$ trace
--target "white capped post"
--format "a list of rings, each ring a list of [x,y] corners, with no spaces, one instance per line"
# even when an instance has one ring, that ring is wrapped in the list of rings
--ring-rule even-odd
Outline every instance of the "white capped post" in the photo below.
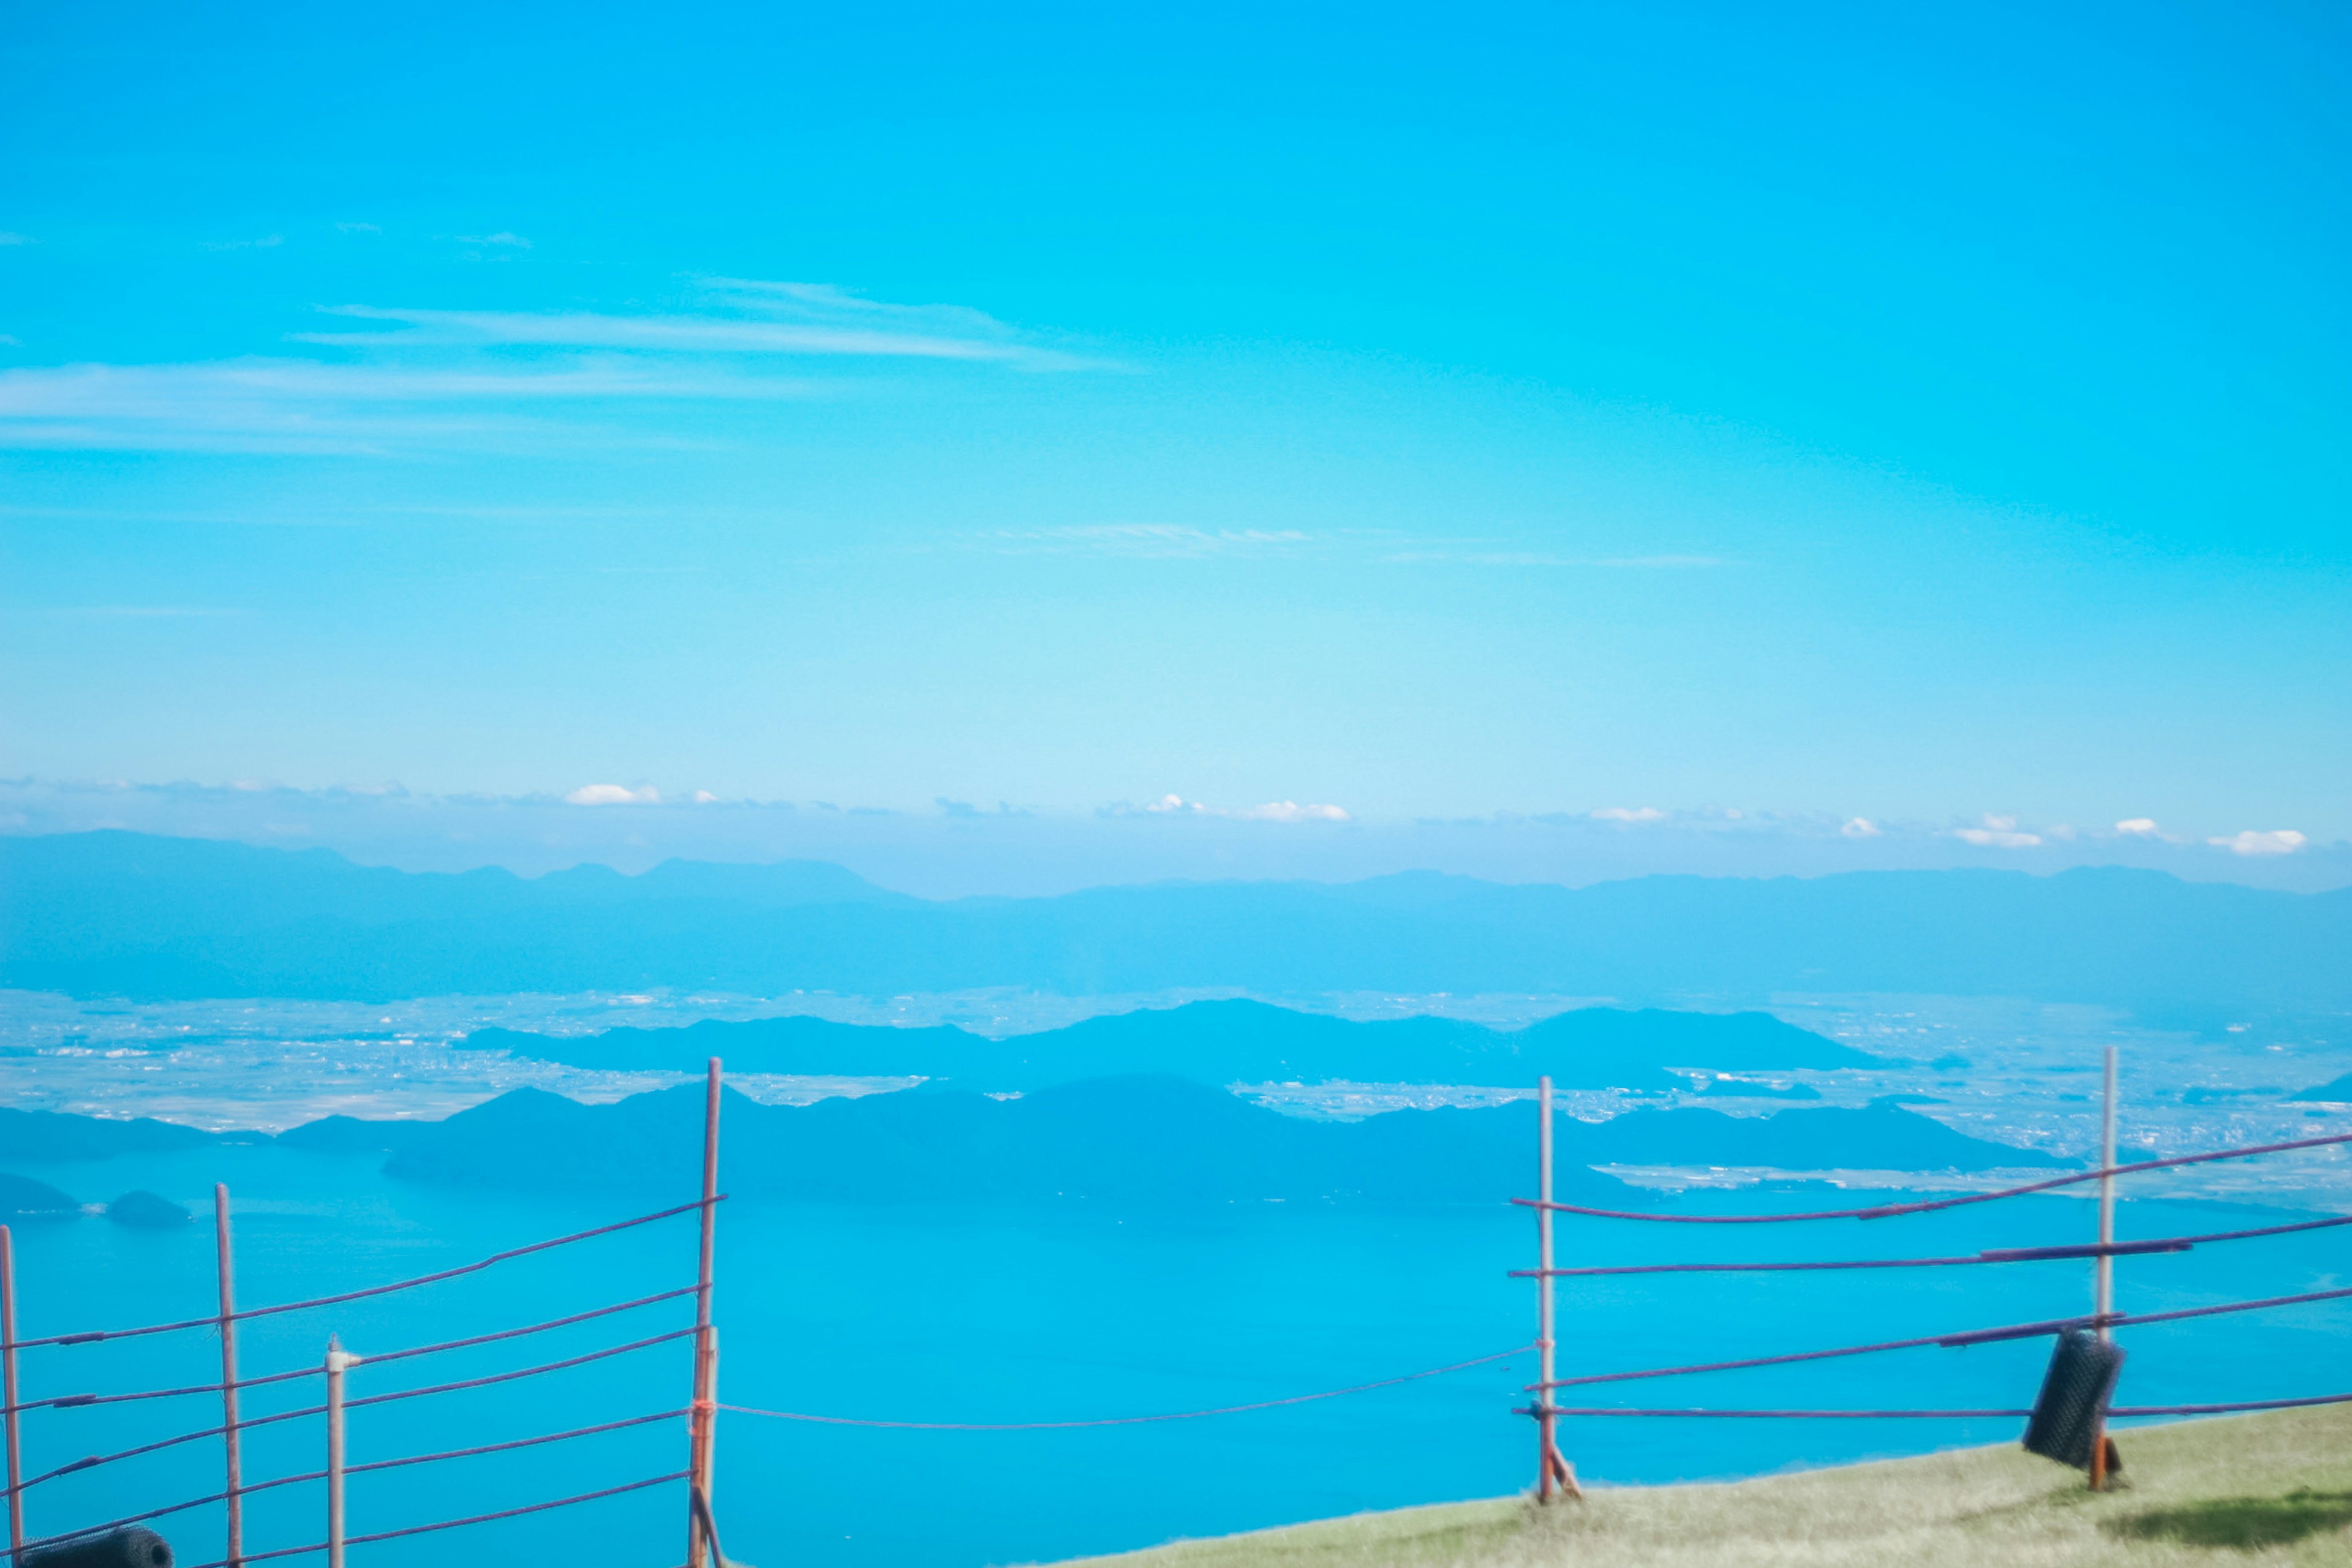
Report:
[[[324,1364],[326,1387],[325,1408],[327,1426],[327,1568],[344,1568],[345,1512],[344,1508],[345,1452],[344,1433],[344,1374],[348,1368],[361,1364],[362,1358],[341,1352],[338,1340],[331,1336]]]

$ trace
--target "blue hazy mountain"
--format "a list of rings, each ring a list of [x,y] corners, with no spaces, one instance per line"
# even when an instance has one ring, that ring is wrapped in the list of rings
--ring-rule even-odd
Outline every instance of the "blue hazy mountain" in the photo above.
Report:
[[[1081,1080],[1006,1100],[962,1090],[915,1090],[768,1108],[728,1090],[720,1180],[730,1193],[846,1201],[1077,1196],[1160,1202],[1342,1199],[1493,1203],[1527,1193],[1536,1127],[1531,1101],[1479,1110],[1397,1110],[1352,1123],[1312,1121],[1274,1112],[1185,1079],[1150,1075]],[[1627,1207],[1636,1193],[1587,1167],[1598,1163],[1959,1170],[2062,1163],[2043,1154],[1972,1138],[1893,1105],[1859,1110],[1791,1110],[1748,1120],[1698,1109],[1636,1111],[1601,1124],[1558,1122],[1556,1190],[1563,1201]],[[698,1139],[703,1091],[692,1085],[590,1107],[541,1090],[515,1090],[421,1131],[405,1131],[386,1171],[403,1178],[454,1186],[555,1190],[682,1187]]]
[[[2347,1074],[2331,1081],[2305,1089],[2286,1097],[2294,1101],[2326,1102],[2352,1102],[2352,1074]]]
[[[702,1023],[678,1028],[621,1028],[584,1037],[551,1037],[497,1028],[476,1031],[466,1045],[591,1068],[699,1070],[707,1058],[720,1057],[733,1072],[857,1076],[926,1076],[980,1090],[1016,1089],[1102,1076],[1167,1073],[1207,1083],[1332,1080],[1469,1084],[1529,1084],[1547,1073],[1561,1087],[1662,1089],[1687,1087],[1666,1068],[1683,1067],[1737,1071],[1875,1066],[1877,1058],[1760,1013],[1710,1014],[1594,1007],[1574,1010],[1512,1032],[1432,1016],[1363,1023],[1236,999],[1103,1016],[1059,1029],[992,1040],[951,1027],[861,1026],[807,1017]]]
[[[593,866],[528,880],[497,869],[427,875],[358,867],[331,853],[100,832],[0,838],[0,985],[144,998],[260,995],[377,1000],[413,995],[681,987],[768,994],[800,987],[868,995],[1007,985],[1087,995],[1219,986],[1275,994],[1359,990],[1603,994],[1635,1003],[1699,995],[1738,1003],[1785,991],[1998,994],[2154,1009],[2253,1007],[2339,1014],[2352,1005],[2352,889],[2297,895],[2111,868],[2042,876],[1980,870],[1852,873],[1809,879],[1651,877],[1573,889],[1413,873],[1349,884],[1202,883],[1100,889],[1053,898],[920,900],[886,892],[835,867],[800,862],[752,867],[671,862],[633,878]]]

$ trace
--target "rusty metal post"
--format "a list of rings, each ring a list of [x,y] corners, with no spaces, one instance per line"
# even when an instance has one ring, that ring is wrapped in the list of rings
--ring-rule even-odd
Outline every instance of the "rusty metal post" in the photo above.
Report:
[[[722,1062],[716,1057],[708,1059],[703,1174],[693,1394],[689,1415],[689,1452],[688,1568],[705,1568],[704,1533],[697,1518],[697,1509],[709,1512],[715,1437],[716,1337],[712,1323],[712,1296]]]
[[[16,1299],[12,1231],[0,1225],[0,1399],[5,1399],[5,1467],[11,1565],[21,1563],[24,1542],[21,1441],[16,1337]]]
[[[2102,1173],[2098,1186],[2098,1244],[2104,1248],[2114,1245],[2115,1180],[2112,1171],[2116,1163],[2117,1048],[2111,1045],[2105,1049],[2101,1156]],[[2113,1286],[2114,1257],[2104,1250],[2095,1259],[2094,1296],[2097,1334],[2102,1341],[2112,1340]],[[2094,1428],[2088,1483],[2094,1491],[2105,1490],[2107,1483],[2106,1444],[2103,1415]]]
[[[360,1364],[362,1358],[344,1352],[331,1335],[324,1363],[327,1463],[327,1568],[345,1568],[345,1469],[344,1374],[349,1368]]]
[[[1539,1364],[1537,1422],[1539,1439],[1538,1500],[1548,1502],[1553,1491],[1554,1418],[1552,1412],[1555,1380],[1552,1177],[1553,1121],[1552,1080],[1547,1076],[1539,1078],[1538,1098],[1539,1123],[1538,1204],[1538,1338]]]
[[[215,1191],[216,1254],[224,1416],[226,1545],[224,1559],[229,1568],[238,1568],[243,1562],[242,1541],[241,1453],[232,1237],[229,1192],[225,1184],[216,1184]]]

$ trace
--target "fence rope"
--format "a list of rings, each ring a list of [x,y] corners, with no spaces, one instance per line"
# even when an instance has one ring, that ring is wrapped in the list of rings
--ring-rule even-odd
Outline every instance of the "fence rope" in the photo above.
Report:
[[[1330,1399],[1393,1386],[1509,1359],[1525,1353],[1535,1347],[1525,1345],[1455,1363],[1349,1387],[1242,1405],[1183,1412],[1093,1419],[1013,1423],[950,1423],[868,1419],[772,1410],[721,1403],[716,1407],[743,1415],[823,1425],[913,1430],[999,1432],[1066,1429],[1140,1425],[1239,1414]]]
[[[1770,1272],[1946,1267],[2172,1253],[2191,1250],[2195,1246],[2352,1225],[2352,1214],[2311,1221],[2215,1233],[2116,1243],[1990,1249],[1973,1255],[1917,1258],[1744,1263],[1672,1263],[1541,1269],[1509,1270],[1511,1278],[1570,1278],[1668,1273]]]
[[[1556,1416],[1610,1417],[1821,1419],[1968,1418],[2030,1417],[2034,1412],[2024,1408],[1979,1409],[1897,1409],[1877,1410],[1571,1407],[1552,1405],[1548,1410]],[[2106,1415],[2116,1417],[2221,1414],[2352,1403],[2352,1393],[2305,1397],[2225,1403],[2108,1407]]]
[[[344,1467],[346,1476],[450,1459],[474,1457],[603,1434],[686,1415],[688,1410],[681,1408],[561,1432],[466,1448],[374,1461]],[[27,1552],[104,1533],[110,1531],[226,1500],[230,1494],[223,1491],[67,1531],[26,1542]],[[321,1470],[278,1477],[238,1488],[240,1497],[283,1487],[326,1479],[328,1472]]]
[[[2352,1297],[2352,1288],[2342,1289],[2144,1314],[2092,1314],[2001,1327],[1732,1361],[1583,1375],[1527,1386],[1525,1392],[1793,1363],[1923,1347],[1964,1348],[1970,1345],[2050,1335],[2084,1328],[2137,1326]]]
[[[1768,1224],[1831,1219],[1874,1219],[1932,1212],[2056,1189],[2113,1176],[2309,1148],[2352,1143],[2351,1133],[2200,1152],[2095,1169],[2012,1187],[1937,1200],[1836,1210],[1781,1214],[1719,1215],[1666,1214],[1643,1211],[1622,1211],[1523,1198],[1510,1199],[1513,1205],[1593,1217],[1678,1224]]]
[[[689,1472],[681,1471],[561,1499],[433,1523],[347,1537],[345,1545],[356,1545],[464,1527],[580,1504],[686,1479]],[[324,1552],[328,1543],[321,1542],[311,1544],[243,1554],[237,1561],[246,1563]],[[200,1564],[197,1568],[232,1568],[228,1559]]]
[[[224,1321],[236,1321],[338,1304],[414,1289],[475,1273],[509,1260],[703,1209],[705,1201],[698,1201],[498,1253],[474,1262],[424,1276],[352,1291],[235,1311],[225,1320],[220,1314],[121,1330],[95,1331],[17,1340],[14,1343],[18,1350],[53,1346],[76,1345],[194,1329],[217,1329]],[[725,1194],[707,1201],[716,1203],[727,1201]]]
[[[218,1383],[173,1388],[107,1394],[82,1394],[57,1396],[0,1407],[0,1415],[46,1408],[74,1408],[197,1394],[219,1394],[230,1386],[242,1389],[323,1375],[323,1367],[312,1366],[239,1379],[232,1385]],[[436,1343],[372,1354],[365,1359],[372,1363],[393,1362],[534,1334],[694,1294],[699,1287],[688,1286],[532,1325]],[[253,1423],[240,1422],[240,1427]]]
[[[537,1366],[413,1389],[393,1391],[346,1401],[343,1407],[350,1409],[500,1384],[570,1368],[694,1335],[698,1330],[688,1327]],[[215,1426],[106,1455],[78,1459],[23,1481],[15,1490],[21,1492],[61,1477],[226,1433],[226,1426]],[[322,1404],[240,1420],[239,1431],[324,1414],[326,1407]]]

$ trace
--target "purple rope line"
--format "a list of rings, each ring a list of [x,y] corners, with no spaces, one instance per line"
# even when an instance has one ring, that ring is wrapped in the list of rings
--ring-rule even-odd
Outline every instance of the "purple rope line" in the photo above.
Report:
[[[566,1369],[696,1334],[698,1330],[689,1327],[538,1366],[446,1384],[385,1393],[346,1402],[346,1409],[489,1385]],[[68,1463],[20,1483],[18,1492],[63,1476],[226,1433],[226,1426],[214,1426],[104,1456],[95,1456]],[[275,1413],[239,1422],[240,1430],[323,1414],[325,1406],[318,1405]]]
[[[234,1321],[337,1304],[412,1289],[477,1272],[505,1261],[702,1209],[705,1200],[698,1201],[499,1253],[469,1264],[408,1279],[348,1292],[242,1310],[229,1315]],[[199,1328],[216,1328],[223,1320],[218,1313],[205,1317],[121,1330],[87,1331],[15,1341],[17,1349],[80,1344]],[[709,1202],[725,1202],[724,1194]]]
[[[2053,1334],[2102,1323],[2113,1326],[2135,1326],[2352,1297],[2352,1288],[2145,1314],[2110,1313],[2103,1319],[2095,1314],[1997,1328],[1732,1361],[1585,1375],[1525,1386],[1527,1391],[1763,1367],[1929,1346],[1950,1348]]]
[[[2352,1225],[2352,1215],[2311,1221],[2225,1232],[2107,1244],[2091,1244],[2030,1248],[1990,1249],[1976,1255],[1903,1259],[1743,1263],[1678,1263],[1549,1269],[1549,1278],[1563,1278],[1668,1273],[1802,1271],[1942,1267],[2182,1252],[2199,1245]],[[1511,1278],[1541,1278],[1547,1271],[1538,1269],[1509,1270]]]
[[[458,1519],[346,1538],[346,1545],[362,1544],[473,1525],[580,1504],[688,1479],[689,1472],[682,1471],[562,1499]],[[244,1554],[240,1563],[254,1563],[326,1551],[326,1542],[312,1544]],[[231,1568],[226,1559],[203,1564],[198,1568]]]
[[[1955,1418],[2027,1418],[2034,1413],[2029,1409],[1899,1409],[1875,1410],[1667,1408],[1567,1407],[1553,1405],[1548,1411],[1556,1416],[1612,1417],[1826,1419]],[[2105,1414],[2116,1417],[2215,1414],[2314,1406],[2352,1402],[2352,1393],[2327,1395],[2231,1403],[2110,1407]],[[1517,1414],[1538,1414],[1532,1406]]]
[[[533,1325],[452,1341],[374,1354],[364,1358],[371,1363],[391,1362],[539,1333],[696,1293],[699,1287],[685,1287]],[[69,1408],[197,1394],[216,1394],[225,1391],[222,1383],[111,1394],[73,1394],[22,1403],[13,1407],[0,1406],[0,1415],[45,1408]],[[313,1366],[237,1380],[235,1386],[241,1389],[322,1375],[322,1367]]]
[[[460,1458],[469,1458],[586,1436],[674,1418],[689,1414],[686,1409],[677,1409],[557,1433],[467,1448],[376,1461],[346,1467],[345,1473],[350,1475]],[[219,1492],[26,1542],[26,1552],[103,1533],[121,1527],[226,1500],[230,1493]],[[327,1471],[317,1471],[279,1477],[239,1488],[239,1496],[327,1479]]]
[[[1681,1224],[1765,1224],[1828,1219],[1874,1219],[1937,1211],[2052,1190],[2112,1176],[2262,1154],[2352,1142],[2352,1133],[2223,1150],[2096,1169],[2013,1187],[1938,1200],[1849,1209],[1786,1214],[1723,1215],[1674,1215],[1638,1211],[1621,1211],[1520,1198],[1509,1200],[1515,1205],[1596,1217]]]

